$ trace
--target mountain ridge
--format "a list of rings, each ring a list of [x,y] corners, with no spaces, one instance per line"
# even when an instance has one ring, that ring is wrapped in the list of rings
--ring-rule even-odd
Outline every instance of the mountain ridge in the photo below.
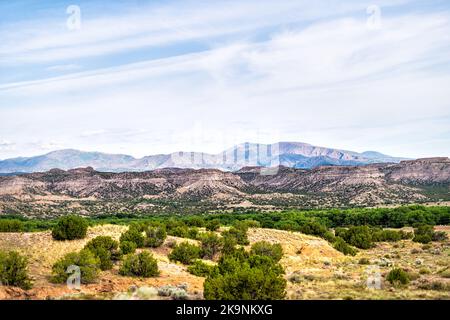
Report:
[[[408,158],[394,157],[373,151],[366,151],[362,153],[351,151],[316,146],[301,142],[281,142],[270,144],[263,144],[246,142],[234,146],[217,154],[213,154],[201,152],[188,152],[182,151],[165,154],[158,154],[146,156],[139,158],[124,154],[113,154],[98,152],[87,152],[74,149],[55,150],[46,154],[30,157],[20,157],[0,160],[0,174],[19,172],[28,173],[46,171],[55,168],[66,170],[82,167],[92,167],[97,171],[116,172],[145,171],[169,167],[188,168],[213,168],[228,171],[235,171],[246,166],[253,166],[274,167],[280,165],[288,167],[307,169],[325,165],[364,165],[378,162],[383,163],[397,163]]]
[[[403,161],[399,163],[373,164],[362,166],[322,166],[311,169],[300,169],[281,166],[268,169],[264,167],[245,167],[233,172],[217,169],[163,168],[142,172],[99,172],[90,167],[66,170],[54,169],[45,172],[0,176],[0,213],[21,213],[25,210],[33,215],[46,216],[58,215],[62,212],[68,212],[84,214],[103,214],[107,212],[139,212],[145,214],[166,212],[171,213],[177,212],[183,208],[190,212],[201,210],[228,212],[227,210],[244,203],[244,207],[265,210],[282,210],[288,208],[306,208],[371,206],[412,203],[450,201],[450,159],[441,157]]]

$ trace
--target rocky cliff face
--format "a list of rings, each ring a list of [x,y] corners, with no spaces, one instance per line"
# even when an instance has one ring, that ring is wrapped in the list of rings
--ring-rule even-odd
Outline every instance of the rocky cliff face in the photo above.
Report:
[[[21,199],[64,196],[77,199],[84,198],[91,198],[103,200],[132,199],[144,197],[150,198],[192,200],[201,201],[205,200],[213,201],[219,197],[233,200],[254,199],[259,194],[266,194],[266,199],[271,193],[286,194],[284,198],[297,195],[317,199],[333,199],[341,203],[363,205],[369,202],[380,203],[405,202],[428,199],[423,191],[424,187],[439,185],[449,193],[450,177],[450,160],[446,158],[432,158],[401,162],[397,164],[374,164],[363,166],[324,166],[309,170],[280,167],[272,171],[259,167],[246,167],[236,172],[226,172],[214,169],[183,169],[171,168],[142,172],[113,173],[99,172],[89,168],[75,169],[67,171],[56,169],[46,172],[0,177],[0,196]]]

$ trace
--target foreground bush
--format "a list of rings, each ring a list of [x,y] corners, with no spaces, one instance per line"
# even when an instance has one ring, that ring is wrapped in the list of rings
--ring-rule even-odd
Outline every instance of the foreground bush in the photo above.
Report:
[[[423,225],[418,225],[414,230],[414,234],[413,241],[416,242],[425,244],[429,243],[433,240],[434,230],[433,226],[429,225],[427,225],[421,224]]]
[[[194,217],[190,217],[185,220],[185,224],[188,226],[195,227],[203,227],[205,224],[205,222],[203,218],[198,216],[192,216]]]
[[[274,262],[278,262],[282,257],[283,256],[283,252],[282,248],[280,244],[271,244],[268,242],[264,241],[260,241],[253,244],[251,248],[251,254],[270,257]]]
[[[23,222],[19,220],[12,220],[8,219],[6,220],[0,219],[0,232],[19,232],[23,231],[24,227]]]
[[[448,239],[448,236],[446,232],[444,231],[437,231],[436,233],[435,231],[432,237],[432,241],[444,241]]]
[[[145,241],[145,239],[142,233],[138,228],[130,226],[128,230],[122,234],[120,238],[120,242],[125,242],[125,241],[129,242],[133,242],[136,246],[137,248],[141,248],[144,247]]]
[[[209,265],[200,260],[195,260],[193,264],[189,266],[188,265],[187,271],[192,274],[198,276],[203,277],[205,277],[209,276],[213,274],[217,268],[214,266]]]
[[[341,237],[344,241],[351,245],[361,249],[368,249],[373,247],[372,236],[370,228],[367,226],[352,226],[347,229],[341,228],[337,228],[335,231],[337,237]]]
[[[222,244],[221,240],[215,233],[211,232],[206,232],[208,233],[204,233],[200,236],[201,246],[201,253],[203,258],[212,259],[220,251]]]
[[[126,276],[149,277],[159,276],[158,264],[157,266],[157,261],[151,253],[147,252],[142,252],[138,254],[131,254],[126,256],[120,269],[119,274]]]
[[[100,266],[100,259],[87,249],[84,249],[79,252],[68,253],[62,258],[55,263],[52,268],[52,276],[51,281],[55,283],[65,283],[71,274],[67,272],[69,267],[75,266],[80,268],[80,283],[86,284],[95,282],[99,274]]]
[[[120,243],[120,249],[122,254],[124,255],[128,254],[133,253],[136,251],[136,244],[133,242],[128,241],[124,241]]]
[[[164,225],[160,223],[155,223],[147,228],[146,233],[145,245],[149,247],[157,247],[161,246],[164,242],[167,236],[166,229]]]
[[[221,224],[219,219],[212,219],[214,220],[207,221],[205,225],[206,229],[206,230],[211,231],[216,231],[220,228],[220,224]]]
[[[345,242],[342,238],[338,237],[336,237],[335,241],[333,244],[333,248],[341,252],[346,255],[350,255],[352,256],[356,255],[357,251],[352,247]]]
[[[410,279],[408,273],[402,269],[398,268],[394,268],[387,274],[386,279],[388,281],[392,284],[395,285],[405,285],[409,283]]]
[[[0,283],[7,286],[14,286],[19,287],[26,290],[32,288],[32,283],[28,275],[28,262],[26,258],[22,256],[18,253],[13,251],[9,252],[4,252],[0,251]]]
[[[238,227],[232,227],[228,230],[222,233],[223,238],[230,238],[234,239],[237,244],[244,245],[248,245],[249,243],[247,235],[248,230],[246,225],[241,225]]]
[[[182,244],[176,245],[168,256],[171,261],[178,261],[184,264],[188,264],[192,263],[195,259],[199,259],[201,254],[201,248],[195,245],[191,244],[187,242],[183,242]]]
[[[204,283],[204,298],[208,300],[268,300],[283,299],[285,296],[286,281],[283,276],[284,272],[280,265],[274,262],[272,258],[265,256],[251,255],[241,250],[237,250],[232,254],[224,256],[220,259],[216,272],[209,276]]]
[[[100,266],[101,270],[110,270],[113,266],[113,262],[119,260],[121,255],[118,249],[119,243],[108,236],[99,236],[89,241],[84,248],[87,249],[100,259]]]
[[[81,239],[85,238],[87,233],[88,225],[87,221],[83,218],[78,216],[71,215],[60,218],[57,223],[52,230],[52,237],[56,240],[68,240]]]

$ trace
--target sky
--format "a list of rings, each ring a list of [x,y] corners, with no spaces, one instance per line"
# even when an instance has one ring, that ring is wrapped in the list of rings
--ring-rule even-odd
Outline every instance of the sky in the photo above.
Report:
[[[374,150],[390,155],[413,158],[450,155],[450,2],[446,0],[308,0],[150,1],[140,0],[122,1],[0,0],[0,159],[37,155],[66,148],[141,156],[178,151],[198,151],[217,153],[241,142],[273,143],[280,141],[295,141],[360,152]]]

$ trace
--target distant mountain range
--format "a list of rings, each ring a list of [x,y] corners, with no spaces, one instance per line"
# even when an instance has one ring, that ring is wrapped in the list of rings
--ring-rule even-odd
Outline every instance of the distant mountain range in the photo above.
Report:
[[[235,146],[218,154],[212,154],[197,152],[176,152],[168,154],[151,155],[138,159],[128,155],[118,154],[109,154],[97,152],[86,152],[70,149],[54,151],[41,156],[12,158],[0,161],[0,174],[43,172],[54,168],[68,170],[83,167],[91,167],[97,171],[110,172],[121,172],[144,171],[166,168],[219,169],[225,171],[235,171],[247,166],[275,167],[280,166],[302,169],[309,169],[321,166],[357,166],[375,163],[398,163],[406,158],[393,157],[373,151],[368,151],[361,153],[316,146],[299,142],[281,142],[272,144],[243,143]]]
[[[89,215],[114,214],[120,212],[131,212],[140,214],[194,212],[227,212],[237,207],[245,209],[272,210],[291,208],[308,208],[369,206],[446,201],[450,200],[450,158],[430,158],[404,161],[399,163],[371,164],[364,166],[324,166],[308,170],[283,167],[271,168],[272,173],[262,172],[267,168],[257,167],[246,167],[230,173],[215,169],[191,169],[169,168],[143,172],[126,172],[122,173],[98,172],[91,168],[80,168],[68,170],[53,169],[46,172],[33,173],[0,177],[0,214],[17,214],[38,217],[48,217],[71,213]]]

